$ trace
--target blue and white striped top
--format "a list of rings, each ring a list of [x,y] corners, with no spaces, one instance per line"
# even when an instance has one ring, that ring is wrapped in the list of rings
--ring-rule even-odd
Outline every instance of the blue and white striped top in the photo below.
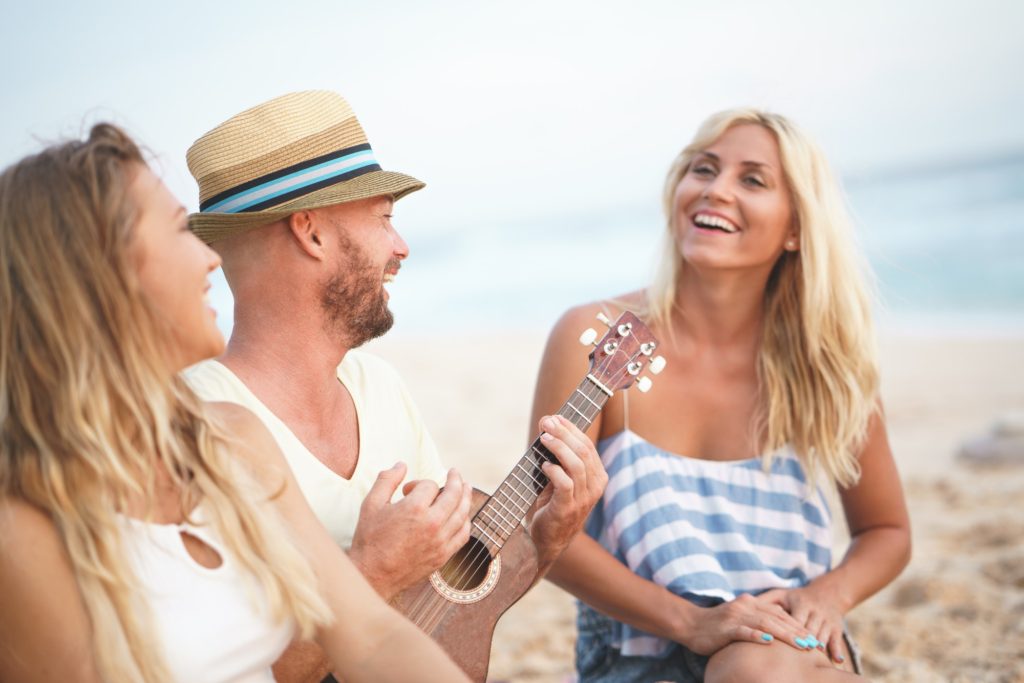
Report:
[[[789,447],[775,454],[770,471],[765,471],[761,457],[735,461],[711,461],[685,457],[659,449],[628,429],[601,441],[597,447],[610,478],[604,496],[587,521],[587,532],[634,572],[704,607],[728,601],[744,593],[759,593],[769,589],[799,587],[830,569],[832,537],[829,508],[821,487],[810,488],[800,461]],[[619,647],[624,655],[666,655],[672,643],[616,622],[609,647]],[[581,613],[581,623],[598,615]]]

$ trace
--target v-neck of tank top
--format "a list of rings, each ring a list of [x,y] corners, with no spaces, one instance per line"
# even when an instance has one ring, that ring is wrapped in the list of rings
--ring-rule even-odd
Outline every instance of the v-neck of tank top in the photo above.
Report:
[[[229,368],[217,360],[209,361],[218,364],[231,378],[235,382],[247,392],[255,403],[264,412],[266,417],[274,421],[277,426],[287,434],[301,447],[303,452],[323,471],[324,475],[350,482],[361,480],[364,460],[361,456],[365,439],[360,415],[363,409],[357,396],[358,392],[354,392],[349,389],[338,371],[335,372],[336,379],[349,395],[354,407],[358,440],[358,448],[356,464],[351,477],[346,478],[333,470],[317,457],[284,421],[275,413]],[[372,473],[372,477],[376,478],[376,473]]]

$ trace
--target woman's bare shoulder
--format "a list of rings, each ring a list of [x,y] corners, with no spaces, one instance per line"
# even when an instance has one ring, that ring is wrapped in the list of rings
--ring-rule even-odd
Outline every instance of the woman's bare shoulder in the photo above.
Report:
[[[598,314],[602,314],[613,320],[625,311],[638,311],[645,305],[645,290],[637,290],[610,298],[593,301],[575,306],[567,310],[560,318],[554,328],[555,332],[570,330],[580,330],[592,325]]]
[[[59,540],[59,535],[50,515],[38,507],[20,498],[11,496],[0,496],[0,540],[0,557],[4,557],[26,544],[38,543],[43,540]]]

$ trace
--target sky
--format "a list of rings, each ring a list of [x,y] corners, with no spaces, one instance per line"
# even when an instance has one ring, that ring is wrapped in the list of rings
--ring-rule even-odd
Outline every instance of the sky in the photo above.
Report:
[[[947,1],[719,0],[715,3],[566,1],[499,3],[450,1],[404,2],[52,2],[44,0],[5,7],[0,37],[4,106],[0,118],[0,166],[10,163],[50,140],[78,135],[99,119],[120,122],[153,152],[161,175],[189,210],[197,208],[197,191],[184,163],[185,150],[199,135],[245,108],[289,91],[314,88],[336,89],[351,102],[383,167],[408,173],[427,181],[428,189],[400,202],[395,220],[415,252],[417,239],[465,240],[476,231],[556,218],[654,210],[667,166],[704,118],[722,108],[747,104],[782,112],[813,133],[841,174],[852,179],[912,167],[1024,153],[1024,76],[1024,3],[1009,0]]]

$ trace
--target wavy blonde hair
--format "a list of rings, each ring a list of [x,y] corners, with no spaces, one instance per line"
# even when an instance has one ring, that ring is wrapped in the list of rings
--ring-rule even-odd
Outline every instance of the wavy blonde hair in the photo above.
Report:
[[[771,132],[778,143],[782,166],[789,185],[800,237],[800,251],[782,253],[769,278],[764,297],[764,323],[757,368],[762,400],[755,426],[765,452],[771,453],[790,443],[814,478],[820,469],[839,486],[850,487],[859,479],[860,470],[857,455],[866,437],[869,421],[878,408],[878,372],[869,291],[870,273],[854,240],[853,227],[839,187],[821,150],[807,135],[781,115],[743,108],[715,113],[702,124],[691,143],[676,156],[667,175],[663,196],[666,224],[660,261],[652,284],[647,290],[645,316],[651,321],[671,330],[670,319],[676,304],[677,285],[683,265],[677,243],[673,193],[697,153],[707,148],[732,126],[756,123]]]
[[[129,500],[155,500],[155,466],[162,463],[180,494],[183,511],[202,503],[204,520],[220,535],[228,551],[253,576],[275,619],[295,618],[304,637],[330,618],[309,563],[294,546],[264,492],[230,454],[224,431],[206,415],[201,402],[167,365],[168,327],[151,309],[138,284],[130,252],[138,210],[128,189],[136,172],[146,163],[139,149],[125,133],[110,124],[98,124],[86,140],[55,145],[6,169],[0,177],[0,456],[0,495],[19,498],[48,513],[65,544],[92,627],[93,652],[104,681],[165,681],[169,676],[148,610],[139,611],[138,583],[122,546],[120,511],[128,509]]]

